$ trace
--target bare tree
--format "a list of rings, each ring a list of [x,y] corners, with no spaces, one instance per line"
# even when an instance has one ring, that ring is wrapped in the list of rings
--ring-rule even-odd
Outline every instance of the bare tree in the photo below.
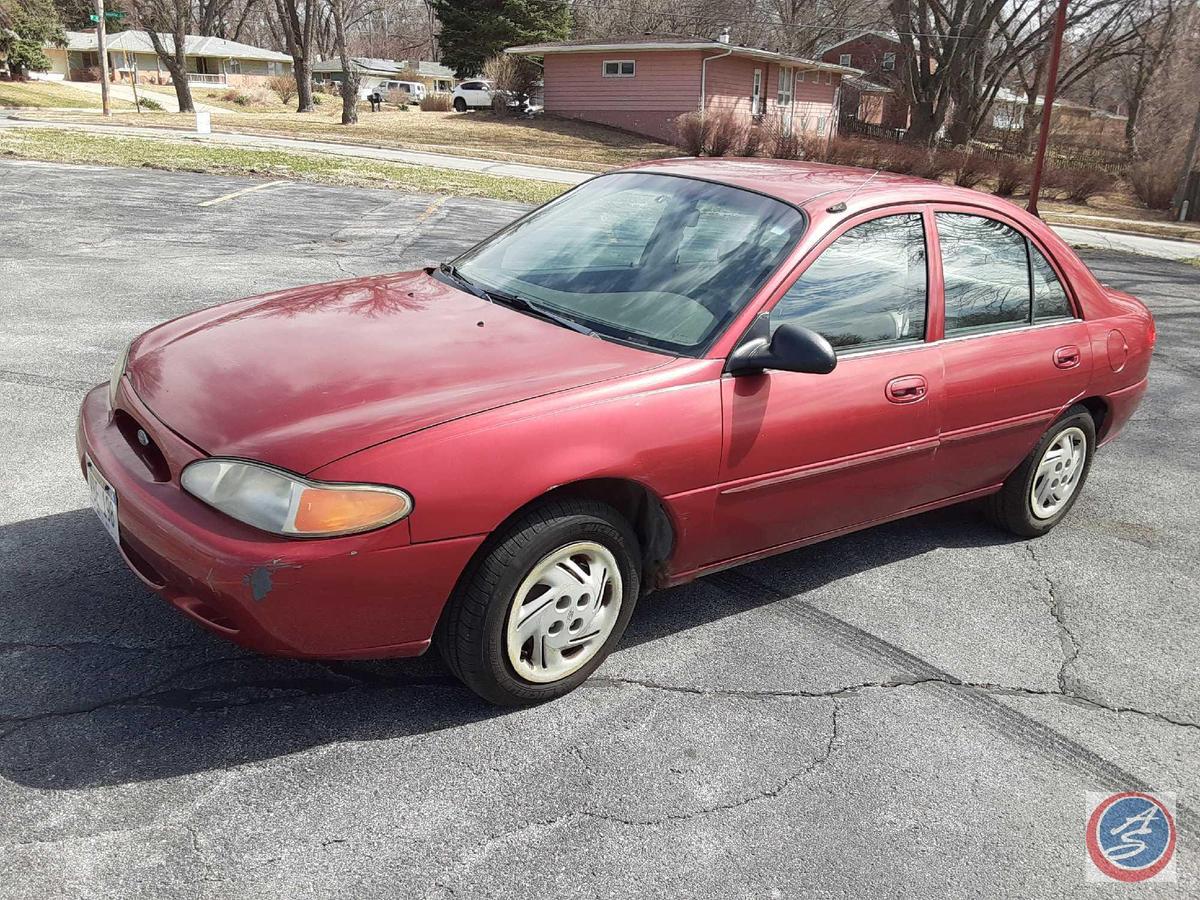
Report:
[[[146,31],[157,57],[170,73],[180,112],[195,112],[188,79],[186,60],[186,36],[190,32],[192,23],[192,8],[190,0],[128,0],[137,27]]]
[[[1185,29],[1183,25],[1194,13],[1194,6],[1186,0],[1142,0],[1131,11],[1136,45],[1122,71],[1121,82],[1127,109],[1126,144],[1131,153],[1136,151],[1139,117],[1148,92]]]
[[[313,112],[315,108],[313,101],[312,72],[314,52],[314,38],[318,15],[318,0],[273,0],[277,20],[283,37],[287,52],[292,56],[294,76],[297,84],[298,112]]]
[[[260,15],[259,0],[196,0],[195,26],[197,34],[214,36],[236,41],[240,39],[243,31],[254,18]]]
[[[345,0],[328,0],[330,14],[334,26],[336,45],[343,73],[341,86],[342,104],[341,125],[352,125],[358,123],[357,113],[359,78],[358,71],[349,55],[346,39],[346,21]]]

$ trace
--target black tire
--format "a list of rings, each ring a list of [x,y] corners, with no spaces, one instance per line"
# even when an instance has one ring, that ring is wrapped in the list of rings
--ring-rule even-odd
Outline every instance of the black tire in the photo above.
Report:
[[[460,113],[467,111],[467,104],[464,98],[458,97],[453,99],[453,106],[454,110]]]
[[[537,506],[493,536],[460,581],[440,620],[434,641],[452,673],[483,698],[495,704],[509,706],[537,704],[563,695],[585,681],[619,642],[634,608],[640,591],[639,550],[637,538],[624,518],[612,507],[592,500],[563,499]],[[609,551],[618,563],[623,587],[620,607],[613,630],[593,657],[579,669],[558,681],[540,684],[523,678],[512,666],[504,644],[510,608],[518,588],[535,566],[553,551],[580,540],[594,541]]]
[[[998,527],[1023,537],[1037,537],[1049,531],[1063,519],[1074,505],[1085,485],[1095,451],[1096,439],[1095,423],[1089,411],[1081,406],[1073,406],[1050,427],[1032,451],[1006,480],[1001,490],[985,499],[984,510],[989,520]],[[1040,518],[1034,514],[1031,496],[1037,467],[1049,445],[1068,428],[1078,428],[1085,436],[1086,454],[1073,491],[1060,508],[1049,518]]]

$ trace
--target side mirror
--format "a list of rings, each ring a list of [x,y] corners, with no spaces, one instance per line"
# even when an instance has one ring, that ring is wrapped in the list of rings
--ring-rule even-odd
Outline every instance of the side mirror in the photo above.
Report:
[[[735,375],[756,374],[769,369],[816,374],[828,374],[836,368],[837,358],[833,348],[826,338],[811,330],[795,324],[785,323],[778,326],[769,338],[762,333],[769,327],[765,314],[756,321],[746,339],[735,350],[728,360],[726,371]]]

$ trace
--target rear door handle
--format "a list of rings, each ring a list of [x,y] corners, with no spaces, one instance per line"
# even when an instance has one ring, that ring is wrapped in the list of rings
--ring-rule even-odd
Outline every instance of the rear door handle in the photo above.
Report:
[[[911,403],[923,399],[927,393],[927,383],[923,376],[917,375],[909,375],[895,378],[888,382],[885,388],[885,395],[888,400],[894,403]]]
[[[1062,369],[1069,369],[1079,365],[1081,358],[1080,350],[1077,346],[1071,345],[1058,348],[1054,351],[1053,358],[1055,366]]]

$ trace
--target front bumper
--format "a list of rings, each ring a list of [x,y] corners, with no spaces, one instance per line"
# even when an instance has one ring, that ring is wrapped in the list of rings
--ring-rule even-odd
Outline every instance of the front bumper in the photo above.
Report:
[[[407,520],[369,533],[338,538],[297,540],[265,534],[233,520],[183,492],[178,483],[183,466],[204,455],[161,424],[122,381],[115,413],[108,407],[107,386],[98,386],[83,399],[76,436],[80,466],[87,455],[117,492],[120,551],[131,570],[154,591],[208,629],[258,652],[307,658],[360,658],[418,655],[428,648],[438,617],[458,577],[484,536],[477,536],[420,544],[410,544]],[[135,435],[139,426],[150,438],[149,447],[141,447]]]

